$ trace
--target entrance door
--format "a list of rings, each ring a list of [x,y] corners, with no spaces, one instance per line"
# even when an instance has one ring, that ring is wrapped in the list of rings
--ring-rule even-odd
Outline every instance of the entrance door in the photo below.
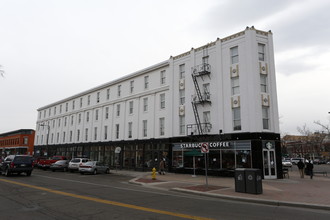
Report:
[[[269,149],[264,149],[263,152],[263,158],[264,164],[263,162],[264,170],[264,178],[267,179],[275,179],[277,178],[276,171],[276,165],[275,154],[275,150],[273,149],[267,150]]]

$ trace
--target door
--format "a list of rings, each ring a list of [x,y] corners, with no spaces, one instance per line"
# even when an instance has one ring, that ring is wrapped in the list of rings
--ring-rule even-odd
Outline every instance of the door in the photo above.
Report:
[[[276,165],[275,154],[275,150],[273,149],[263,149],[263,163],[264,179],[275,179],[277,178],[276,171]]]

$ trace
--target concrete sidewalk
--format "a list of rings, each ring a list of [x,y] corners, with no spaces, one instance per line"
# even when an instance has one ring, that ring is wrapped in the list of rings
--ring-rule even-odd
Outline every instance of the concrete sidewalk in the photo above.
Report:
[[[205,176],[200,176],[192,177],[191,175],[185,174],[166,173],[166,175],[159,175],[157,172],[156,180],[152,180],[151,172],[138,172],[121,170],[112,172],[115,174],[128,175],[134,177],[130,182],[135,184],[139,184],[147,187],[151,187],[166,190],[171,190],[221,198],[235,200],[282,206],[289,206],[311,208],[317,209],[330,210],[330,177],[319,174],[312,179],[306,176],[302,180],[299,176],[298,171],[289,171],[290,178],[283,179],[267,180],[262,180],[263,194],[252,194],[235,192],[235,182],[234,178],[226,177],[216,177],[208,176],[208,187],[206,187],[206,180]]]

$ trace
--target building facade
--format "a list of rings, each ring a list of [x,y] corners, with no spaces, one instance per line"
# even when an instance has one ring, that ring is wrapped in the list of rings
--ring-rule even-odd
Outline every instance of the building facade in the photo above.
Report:
[[[5,157],[8,155],[17,155],[15,154],[24,155],[33,155],[34,151],[34,145],[35,131],[31,129],[19,129],[21,130],[17,130],[4,133],[0,134],[0,152],[1,156]]]
[[[70,157],[85,156],[98,160],[102,160],[115,167],[139,170],[146,170],[157,166],[159,159],[165,159],[169,170],[177,172],[205,172],[204,157],[199,154],[201,147],[207,150],[207,166],[211,173],[222,175],[232,174],[233,169],[240,167],[259,168],[263,170],[265,178],[281,178],[281,156],[276,85],[272,33],[262,31],[247,27],[244,31],[210,43],[176,56],[172,56],[165,61],[89,90],[48,105],[38,109],[37,130],[35,142],[36,154],[43,155],[63,154]]]

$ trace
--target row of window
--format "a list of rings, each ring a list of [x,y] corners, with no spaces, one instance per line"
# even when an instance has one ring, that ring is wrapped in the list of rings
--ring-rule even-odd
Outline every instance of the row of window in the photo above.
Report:
[[[231,64],[235,64],[239,62],[239,59],[238,46],[236,46],[231,48],[230,47]],[[265,58],[265,44],[258,43],[258,59],[259,61],[263,61],[267,60]]]
[[[52,109],[53,109],[53,113],[54,117],[59,111],[59,114],[62,114],[63,110],[63,105],[65,106],[65,112],[69,112],[69,102],[67,102],[67,103],[56,106],[53,107],[48,109],[48,116],[49,118],[52,114]],[[160,73],[160,85],[165,85],[166,83],[166,70],[162,70]],[[131,80],[129,83],[129,89],[130,95],[134,93],[135,84],[135,80]],[[147,75],[148,76],[144,76],[144,88],[145,90],[149,89],[149,76]],[[117,85],[117,98],[120,98],[122,95],[122,85]],[[101,102],[101,92],[97,92],[96,95],[96,104]],[[106,101],[110,101],[110,88],[109,88],[107,89],[106,90]],[[72,111],[76,109],[76,100],[72,100],[71,103],[71,109]],[[79,108],[82,108],[83,106],[84,97],[80,97],[82,98],[79,98]],[[87,95],[87,106],[91,106],[91,95]],[[43,118],[46,118],[46,114],[47,110],[43,110]],[[39,114],[39,118],[40,120],[42,116],[42,112],[40,110]]]
[[[0,140],[0,146],[8,146],[19,145],[20,143],[20,138],[9,138],[11,139]],[[23,144],[26,145],[28,144],[28,137],[24,137],[23,140]]]
[[[89,140],[89,129],[85,127],[84,132],[84,136],[82,136],[82,130],[78,129],[77,128],[76,136],[76,140],[73,139],[73,131],[66,132],[62,132],[62,141],[63,143],[76,141],[76,142],[87,141]],[[164,136],[165,134],[165,119],[166,118],[163,117],[159,118],[159,136]],[[148,137],[148,120],[142,120],[142,137]],[[57,131],[56,136],[56,140],[54,140],[55,136],[54,137],[55,134],[53,133],[50,134],[50,142],[51,144],[60,143],[60,133],[58,132]],[[131,139],[132,137],[133,139],[133,122],[128,122],[127,131],[127,138]],[[114,133],[115,139],[119,140],[120,136],[120,124],[115,124]],[[108,126],[104,126],[103,133],[103,139],[104,141],[109,140],[109,131]],[[97,141],[99,137],[98,136],[98,127],[94,127],[93,134],[93,141]],[[45,140],[43,135],[41,135],[40,145],[41,144],[43,144]],[[39,136],[37,136],[37,143],[39,143]]]

